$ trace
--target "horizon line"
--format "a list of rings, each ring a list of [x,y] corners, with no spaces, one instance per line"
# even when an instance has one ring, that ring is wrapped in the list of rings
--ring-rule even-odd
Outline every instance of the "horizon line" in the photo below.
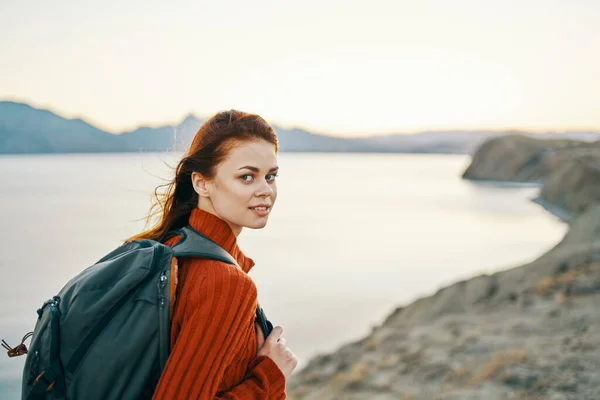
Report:
[[[355,139],[368,138],[380,136],[413,135],[425,133],[436,132],[442,133],[449,132],[456,132],[473,133],[477,132],[506,133],[526,133],[533,134],[556,133],[600,133],[600,127],[593,128],[589,127],[551,128],[543,128],[503,127],[484,127],[468,128],[454,127],[413,129],[404,131],[387,131],[377,130],[370,133],[366,132],[359,132],[349,135],[341,133],[324,132],[320,129],[301,124],[291,124],[282,122],[272,121],[269,124],[282,129],[291,130],[302,130],[309,133],[318,135],[349,139]],[[149,123],[141,122],[132,127],[125,127],[118,131],[111,129],[89,117],[86,117],[76,114],[72,117],[68,117],[57,111],[51,106],[43,105],[38,105],[34,102],[13,98],[0,98],[0,102],[9,102],[25,105],[37,110],[44,111],[48,111],[61,118],[68,120],[80,120],[92,126],[109,134],[118,135],[128,132],[134,131],[141,128],[149,128],[154,129],[164,127],[173,127],[178,125],[188,118],[193,117],[199,120],[203,121],[211,117],[209,116],[202,116],[195,113],[193,111],[183,112],[178,122],[166,122]]]

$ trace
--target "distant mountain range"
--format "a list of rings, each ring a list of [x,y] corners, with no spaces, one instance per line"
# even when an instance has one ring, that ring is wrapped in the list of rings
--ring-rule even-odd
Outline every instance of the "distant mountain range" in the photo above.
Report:
[[[99,129],[80,119],[70,119],[64,118],[48,110],[38,109],[22,103],[3,101],[0,105],[0,154],[72,153],[123,152],[157,152],[187,149],[203,120],[193,115],[189,115],[177,125],[167,125],[159,127],[141,127],[133,131],[114,134]],[[342,138],[313,133],[300,129],[285,129],[274,125],[280,144],[280,151],[287,152],[373,152],[396,153],[441,153],[470,154],[485,140],[491,137],[516,133],[496,131],[452,131],[424,132],[412,134],[395,134],[358,138]],[[574,132],[556,133],[530,134],[540,138],[569,138],[589,141],[600,140],[600,132]]]

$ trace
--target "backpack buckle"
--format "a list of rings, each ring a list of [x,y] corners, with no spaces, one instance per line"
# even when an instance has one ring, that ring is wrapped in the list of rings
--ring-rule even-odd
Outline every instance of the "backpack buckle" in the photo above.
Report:
[[[20,344],[13,348],[4,340],[2,340],[2,347],[6,349],[7,351],[7,355],[12,358],[13,357],[20,356],[28,353],[28,351],[27,347],[24,342],[28,338],[32,336],[33,336],[33,332],[28,332],[23,338]]]
[[[10,349],[7,351],[7,355],[12,358],[13,357],[20,356],[28,353],[28,349],[24,343],[20,344],[14,348]]]
[[[57,376],[53,373],[51,369],[47,369],[42,372],[37,376],[33,382],[32,386],[32,392],[36,394],[41,395],[42,393],[51,391],[55,385]]]

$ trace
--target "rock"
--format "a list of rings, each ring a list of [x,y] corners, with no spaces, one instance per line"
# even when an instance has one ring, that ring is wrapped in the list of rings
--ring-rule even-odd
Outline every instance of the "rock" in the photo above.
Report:
[[[582,142],[569,140],[541,140],[522,135],[507,135],[500,137],[489,139],[480,146],[472,157],[472,162],[463,174],[463,178],[474,180],[484,180],[514,182],[541,182],[548,176],[552,169],[557,150],[586,144]]]
[[[589,278],[591,277],[581,275],[576,277],[570,284],[568,287],[569,295],[587,295],[596,293],[600,292],[600,281],[595,278]]]
[[[532,371],[531,368],[526,368],[521,366],[517,366],[509,369],[504,373],[502,377],[502,381],[505,385],[509,386],[514,389],[521,391],[527,391],[533,388],[541,379],[540,372]]]
[[[600,149],[598,149],[598,153],[594,155],[590,154],[565,160],[561,164],[556,166],[545,179],[538,201],[565,210],[571,214],[581,214],[589,207],[600,202]]]

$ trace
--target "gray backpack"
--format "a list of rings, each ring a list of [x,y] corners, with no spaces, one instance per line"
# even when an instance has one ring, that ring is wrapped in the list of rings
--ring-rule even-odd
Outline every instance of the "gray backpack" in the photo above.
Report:
[[[170,270],[172,257],[200,257],[237,265],[232,256],[214,242],[187,226],[171,233],[183,236],[172,248],[154,240],[141,240],[125,243],[70,280],[58,295],[45,302],[37,312],[38,316],[29,350],[25,349],[27,356],[23,373],[22,400],[53,399],[75,399],[98,400],[151,398],[170,353]],[[267,337],[272,327],[259,305],[257,309],[257,320]]]

